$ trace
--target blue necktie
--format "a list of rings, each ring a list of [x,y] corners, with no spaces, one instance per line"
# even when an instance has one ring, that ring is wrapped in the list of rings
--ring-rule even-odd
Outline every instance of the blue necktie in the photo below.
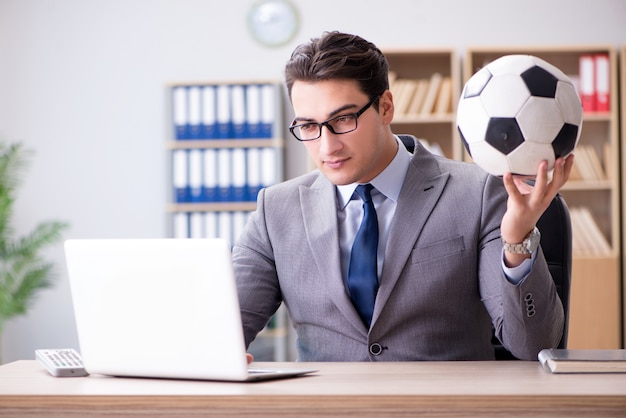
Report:
[[[378,285],[377,268],[378,224],[375,208],[373,204],[370,192],[373,187],[371,184],[357,185],[356,192],[362,200],[364,213],[363,218],[352,247],[349,264],[347,283],[351,298],[355,307],[365,324],[370,327]]]

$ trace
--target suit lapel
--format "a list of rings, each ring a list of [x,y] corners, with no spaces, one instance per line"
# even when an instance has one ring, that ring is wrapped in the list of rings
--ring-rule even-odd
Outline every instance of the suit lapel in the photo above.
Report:
[[[418,145],[416,154],[411,161],[403,186],[400,193],[396,210],[391,226],[385,253],[385,259],[375,306],[373,321],[374,323],[384,307],[399,278],[421,232],[445,187],[449,177],[449,173],[441,173],[435,161],[430,154],[423,154]]]
[[[346,318],[362,333],[367,333],[366,329],[346,292],[341,271],[337,216],[337,203],[335,186],[321,175],[310,187],[300,186],[301,207],[307,240],[313,257],[320,273],[319,279],[324,287],[328,289],[334,303]]]

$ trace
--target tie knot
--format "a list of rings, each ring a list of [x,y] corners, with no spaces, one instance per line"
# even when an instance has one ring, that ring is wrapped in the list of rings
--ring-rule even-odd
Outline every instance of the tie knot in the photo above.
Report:
[[[368,183],[369,184],[362,184],[357,186],[355,191],[362,201],[366,202],[370,202],[371,200],[371,191],[373,188],[372,184]]]

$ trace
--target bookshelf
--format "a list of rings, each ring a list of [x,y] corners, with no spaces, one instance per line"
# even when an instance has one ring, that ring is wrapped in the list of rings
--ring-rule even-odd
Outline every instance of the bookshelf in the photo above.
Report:
[[[481,67],[503,55],[514,54],[530,54],[546,60],[568,74],[579,87],[579,93],[583,96],[581,69],[581,56],[599,56],[608,57],[609,83],[608,111],[585,110],[580,140],[576,152],[575,166],[571,178],[561,191],[571,211],[573,231],[573,262],[569,317],[568,348],[601,349],[620,348],[622,344],[621,271],[621,239],[620,184],[618,126],[617,54],[613,46],[597,45],[583,46],[493,47],[468,47],[463,65],[463,80],[467,80]]]
[[[621,92],[620,97],[621,125],[621,144],[624,144],[626,140],[626,45],[624,45],[620,52],[620,80]],[[622,323],[623,327],[622,332],[622,347],[626,348],[626,281],[622,277]],[[626,201],[622,200],[622,220],[626,218]],[[623,146],[621,150],[621,161],[626,161],[626,146]],[[622,253],[622,272],[626,272],[626,258]],[[626,244],[626,228],[622,227],[622,242]],[[626,184],[626,173],[622,169],[622,185]],[[625,194],[622,194],[622,199],[626,198]]]
[[[432,151],[441,153],[449,158],[458,159],[462,158],[462,144],[457,139],[455,115],[457,100],[460,93],[460,65],[457,53],[453,49],[388,49],[383,51],[389,63],[390,73],[390,89],[394,98],[395,112],[392,130],[398,134],[411,134],[430,143]]]
[[[165,146],[169,163],[169,197],[166,210],[168,222],[168,236],[175,238],[224,238],[232,243],[236,242],[249,214],[255,210],[258,190],[283,180],[283,167],[284,135],[282,82],[254,80],[250,81],[173,83],[166,87],[170,98],[171,134]],[[288,326],[286,312],[281,307],[266,329],[259,334],[249,349],[257,361],[287,361]]]

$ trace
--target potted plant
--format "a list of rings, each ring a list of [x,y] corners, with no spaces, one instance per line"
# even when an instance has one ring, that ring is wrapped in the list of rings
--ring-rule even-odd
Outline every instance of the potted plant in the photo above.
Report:
[[[21,174],[27,166],[30,152],[26,151],[20,143],[10,144],[0,142],[0,344],[3,327],[9,319],[26,313],[36,293],[40,290],[51,286],[53,282],[53,264],[44,260],[40,253],[42,248],[59,240],[62,232],[68,226],[65,222],[51,221],[39,223],[30,233],[22,237],[15,237],[11,222],[16,190],[21,182]],[[0,350],[0,364],[2,363]]]

